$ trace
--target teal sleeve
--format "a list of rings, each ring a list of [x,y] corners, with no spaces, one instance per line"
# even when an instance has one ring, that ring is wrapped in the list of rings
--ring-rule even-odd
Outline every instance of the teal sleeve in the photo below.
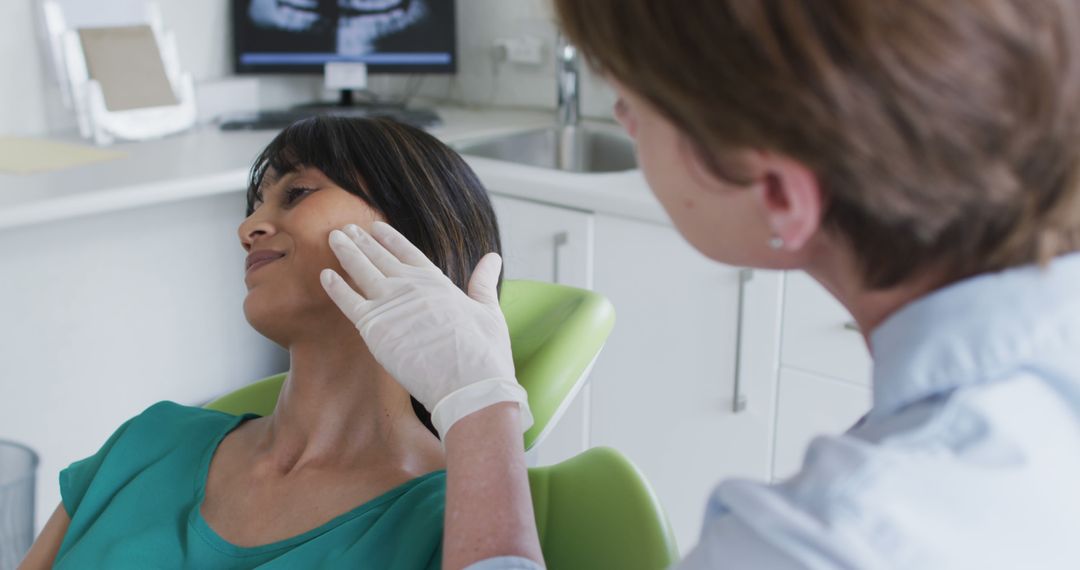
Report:
[[[134,419],[133,417],[121,425],[95,454],[73,463],[59,473],[59,481],[62,503],[69,517],[73,517],[75,512],[106,457]]]

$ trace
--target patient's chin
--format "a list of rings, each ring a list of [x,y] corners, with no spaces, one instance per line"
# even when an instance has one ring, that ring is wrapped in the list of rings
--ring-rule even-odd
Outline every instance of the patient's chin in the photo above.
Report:
[[[322,290],[308,290],[283,294],[267,294],[271,291],[251,290],[244,299],[243,310],[245,318],[252,327],[263,336],[284,348],[288,348],[293,342],[308,338],[324,338],[331,333],[335,334],[355,330],[352,324]]]
[[[282,347],[287,347],[288,329],[288,319],[280,307],[256,298],[249,294],[243,304],[243,311],[247,321],[258,333]]]

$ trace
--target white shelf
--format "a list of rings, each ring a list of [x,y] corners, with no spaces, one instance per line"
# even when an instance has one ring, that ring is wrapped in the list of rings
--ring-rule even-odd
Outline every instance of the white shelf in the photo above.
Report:
[[[251,162],[277,132],[273,131],[221,131],[213,126],[202,126],[186,133],[157,140],[116,144],[110,148],[128,153],[124,158],[63,170],[28,175],[0,174],[0,230],[244,190]],[[594,175],[582,175],[511,164],[480,158],[467,157],[468,162],[482,179],[501,194],[668,224],[666,214],[652,195],[639,171]],[[445,124],[431,133],[446,142],[489,136],[551,124],[551,112],[506,110],[469,110],[454,108],[439,108]],[[83,143],[74,133],[52,138],[66,142]]]

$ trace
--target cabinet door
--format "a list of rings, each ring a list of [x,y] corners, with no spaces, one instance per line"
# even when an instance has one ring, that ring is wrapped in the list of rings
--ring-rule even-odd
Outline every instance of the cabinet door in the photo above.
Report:
[[[774,479],[783,479],[795,473],[800,469],[806,449],[815,436],[842,433],[852,426],[871,407],[871,392],[868,387],[845,381],[785,367],[780,372],[774,471]]]
[[[498,219],[503,250],[505,279],[525,279],[557,283],[583,288],[591,288],[593,226],[592,215],[587,212],[503,196],[493,195],[491,200]]]
[[[748,400],[745,410],[733,411],[740,288],[743,274],[736,268],[718,264],[697,253],[672,227],[599,215],[596,219],[594,289],[614,302],[617,323],[592,373],[592,445],[612,446],[631,458],[652,484],[674,527],[676,539],[684,553],[697,542],[706,502],[714,486],[723,478],[735,476],[766,480],[770,472],[773,400],[770,385],[775,382],[775,369],[741,385]],[[762,385],[766,385],[767,395],[760,398]]]
[[[585,212],[502,196],[492,195],[492,203],[499,221],[505,269],[504,279],[526,279],[558,283],[587,289],[591,289],[593,224],[592,215]],[[577,396],[556,426],[538,446],[530,459],[541,465],[556,463],[574,456],[588,447],[588,411],[589,387],[585,386]]]
[[[847,310],[818,283],[801,271],[785,272],[782,335],[773,479],[782,479],[794,474],[801,466],[806,448],[815,436],[840,433],[850,427],[871,406],[871,357],[864,340]]]
[[[781,361],[783,365],[866,386],[870,386],[871,358],[864,339],[856,327],[853,318],[839,302],[811,277],[802,271],[787,271],[785,275],[783,334]]]

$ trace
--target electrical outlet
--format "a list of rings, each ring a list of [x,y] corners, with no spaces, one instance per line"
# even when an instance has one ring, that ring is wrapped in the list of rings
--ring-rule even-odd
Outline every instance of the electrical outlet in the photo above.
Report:
[[[543,63],[544,41],[538,38],[528,36],[524,37],[498,39],[493,43],[496,51],[496,60],[505,61],[512,63],[530,65],[539,65]]]

